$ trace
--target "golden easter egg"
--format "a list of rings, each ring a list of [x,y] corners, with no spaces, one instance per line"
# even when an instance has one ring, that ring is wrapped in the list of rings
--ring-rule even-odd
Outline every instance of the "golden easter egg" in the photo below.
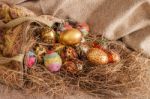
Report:
[[[96,64],[96,65],[107,64],[109,60],[108,55],[107,57],[107,52],[106,54],[103,50],[96,48],[90,48],[88,52],[87,53],[87,57],[90,62]]]
[[[55,43],[56,39],[56,34],[54,30],[50,28],[44,27],[46,28],[43,28],[41,35],[42,40],[43,42],[51,44],[51,43]]]
[[[42,46],[43,45],[39,45],[35,47],[35,53],[37,56],[38,61],[40,64],[43,60],[43,56],[47,51],[46,47]]]
[[[68,30],[67,30],[61,33],[60,34],[60,42],[63,44],[68,45],[72,45],[79,44],[81,42],[82,38],[82,33],[78,30],[73,28]]]

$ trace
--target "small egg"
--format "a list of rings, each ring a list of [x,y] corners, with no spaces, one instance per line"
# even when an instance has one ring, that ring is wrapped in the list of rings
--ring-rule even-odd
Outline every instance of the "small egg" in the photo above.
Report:
[[[42,59],[43,56],[46,52],[46,48],[44,46],[40,45],[35,48],[35,52],[37,56],[38,61],[39,63],[43,61],[43,57]]]
[[[76,60],[72,60],[66,61],[64,62],[63,67],[66,71],[71,73],[74,74],[82,70],[83,70],[83,65],[84,65],[82,61],[78,59],[74,59]]]
[[[43,42],[51,44],[51,43],[55,43],[56,39],[56,34],[54,30],[50,28],[46,27],[44,28],[43,29],[41,35]]]
[[[53,52],[46,54],[44,57],[44,64],[48,70],[52,72],[56,72],[60,70],[62,64],[62,60],[58,53],[54,52]]]
[[[36,54],[35,56],[34,52],[30,51],[26,54],[25,59],[25,65],[30,68],[34,65],[36,64]]]
[[[96,65],[107,64],[109,60],[107,55],[108,54],[103,51],[103,50],[96,48],[92,48],[88,50],[90,51],[87,52],[87,57],[90,62],[96,64]]]
[[[78,55],[77,54],[74,48],[70,47],[69,47],[67,48],[66,49],[65,54],[66,58],[70,59],[74,59],[77,58]]]
[[[81,42],[82,38],[82,33],[78,30],[74,28],[67,30],[61,33],[60,34],[60,43],[61,43],[65,45],[72,45],[79,44]]]
[[[69,72],[73,74],[78,72],[78,69],[75,63],[71,61],[66,61],[63,65],[64,69],[68,72]]]
[[[120,57],[119,54],[115,53],[117,52],[111,51],[110,51],[108,55],[109,59],[110,64],[111,63],[115,62],[119,62],[120,61]]]

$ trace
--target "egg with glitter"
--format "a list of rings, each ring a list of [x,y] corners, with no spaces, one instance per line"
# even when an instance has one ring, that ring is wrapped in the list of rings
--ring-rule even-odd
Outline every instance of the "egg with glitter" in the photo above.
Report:
[[[49,51],[44,57],[44,64],[48,70],[52,72],[56,72],[60,70],[62,64],[62,60],[58,53],[51,51]]]
[[[26,54],[25,59],[25,65],[30,68],[34,65],[35,65],[37,60],[36,61],[36,56],[34,52],[30,51]]]
[[[80,43],[82,39],[82,33],[77,29],[73,28],[68,30],[67,30],[61,33],[60,34],[60,42],[65,45],[75,45]]]
[[[35,47],[35,52],[37,56],[38,61],[40,64],[43,60],[43,55],[46,54],[47,49],[45,49],[47,48],[41,45],[39,45]]]
[[[90,48],[88,52],[87,53],[87,57],[90,62],[96,64],[97,65],[106,64],[110,61],[109,60],[107,53],[106,54],[103,50],[96,48]]]

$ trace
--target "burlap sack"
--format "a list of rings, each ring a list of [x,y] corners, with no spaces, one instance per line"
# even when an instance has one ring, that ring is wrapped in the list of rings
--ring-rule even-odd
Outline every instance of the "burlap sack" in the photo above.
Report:
[[[93,33],[102,34],[107,38],[111,40],[116,40],[121,39],[131,48],[135,50],[143,50],[143,51],[146,55],[150,56],[150,36],[149,32],[150,32],[149,26],[150,22],[149,20],[150,16],[150,0],[0,0],[1,1],[5,2],[11,5],[13,4],[17,4],[26,7],[31,10],[35,12],[37,15],[44,14],[48,14],[52,15],[56,17],[63,18],[69,17],[75,20],[80,21],[86,21],[90,26],[92,31],[90,32]],[[83,99],[84,96],[80,98]]]
[[[90,26],[92,30],[92,33],[95,33],[102,34],[107,38],[111,40],[116,40],[121,38],[125,39],[123,41],[131,48],[135,50],[141,51],[146,55],[150,56],[150,39],[149,41],[150,36],[149,32],[150,30],[148,29],[150,24],[149,17],[150,19],[150,0],[98,0],[48,0],[0,0],[11,4],[16,4],[24,6],[30,9],[36,13],[39,14],[49,14],[57,17],[64,18],[69,17],[74,19],[78,21],[87,21]]]

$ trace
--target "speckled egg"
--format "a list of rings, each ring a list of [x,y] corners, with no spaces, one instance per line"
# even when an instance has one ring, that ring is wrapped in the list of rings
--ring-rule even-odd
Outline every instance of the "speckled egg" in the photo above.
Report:
[[[90,51],[87,52],[87,57],[90,62],[96,64],[96,65],[107,64],[109,60],[107,53],[106,54],[103,50],[96,48],[92,48],[88,50]]]
[[[44,56],[44,65],[47,67],[45,68],[49,68],[47,69],[52,72],[56,72],[60,70],[62,64],[62,60],[58,53],[54,52],[50,52]]]

